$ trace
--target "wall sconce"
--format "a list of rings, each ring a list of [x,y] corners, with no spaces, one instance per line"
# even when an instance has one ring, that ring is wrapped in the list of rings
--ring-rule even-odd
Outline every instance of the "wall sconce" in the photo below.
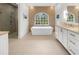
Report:
[[[50,6],[50,9],[53,9],[53,6]]]
[[[24,13],[23,16],[26,20],[27,18],[27,17]]]
[[[75,9],[79,9],[79,6],[76,6]]]
[[[59,14],[57,14],[56,18],[59,19]]]

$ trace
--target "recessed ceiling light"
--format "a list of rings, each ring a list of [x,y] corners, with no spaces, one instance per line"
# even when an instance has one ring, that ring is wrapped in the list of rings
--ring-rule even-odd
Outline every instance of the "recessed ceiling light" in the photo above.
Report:
[[[32,9],[34,9],[34,6],[29,7]]]
[[[53,6],[50,6],[51,9],[53,9]]]

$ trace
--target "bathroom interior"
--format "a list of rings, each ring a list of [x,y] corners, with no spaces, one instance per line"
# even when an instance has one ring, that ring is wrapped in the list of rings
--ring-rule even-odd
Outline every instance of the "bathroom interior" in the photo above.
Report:
[[[72,4],[62,3],[38,3],[40,4],[34,3],[18,3],[20,4],[15,5],[17,4],[0,4],[0,31],[9,31],[9,53],[7,54],[14,55],[19,55],[17,54],[25,55],[23,54],[29,55],[27,54],[40,55],[38,54],[43,55],[71,55],[69,54],[74,55],[79,54],[79,48],[78,43],[79,45],[79,38],[78,40],[79,36],[79,4],[75,4],[71,3]]]

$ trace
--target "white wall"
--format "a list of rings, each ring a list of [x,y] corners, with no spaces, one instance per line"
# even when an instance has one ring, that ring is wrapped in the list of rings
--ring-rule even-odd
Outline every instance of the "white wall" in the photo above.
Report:
[[[27,4],[21,3],[19,4],[18,5],[18,38],[21,39],[25,36],[23,35],[26,35],[28,32],[28,7],[25,5]],[[27,16],[27,19],[24,18],[24,15]]]
[[[61,23],[59,22],[64,20],[64,11],[67,10],[67,4],[62,4],[64,3],[61,4],[60,2],[58,5],[57,3],[55,10],[56,8],[56,13],[55,11],[56,15],[55,13],[56,17],[58,13],[59,15],[59,19],[56,18],[56,24],[60,24]]]

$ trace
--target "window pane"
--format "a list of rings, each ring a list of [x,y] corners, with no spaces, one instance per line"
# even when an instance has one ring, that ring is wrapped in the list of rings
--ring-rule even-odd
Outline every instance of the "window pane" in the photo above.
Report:
[[[48,20],[45,20],[45,24],[48,24]]]
[[[36,18],[35,22],[37,23],[34,24],[41,25],[47,25],[48,23],[48,15],[45,13],[39,12],[41,13],[37,13],[35,17],[36,17],[35,20]]]

